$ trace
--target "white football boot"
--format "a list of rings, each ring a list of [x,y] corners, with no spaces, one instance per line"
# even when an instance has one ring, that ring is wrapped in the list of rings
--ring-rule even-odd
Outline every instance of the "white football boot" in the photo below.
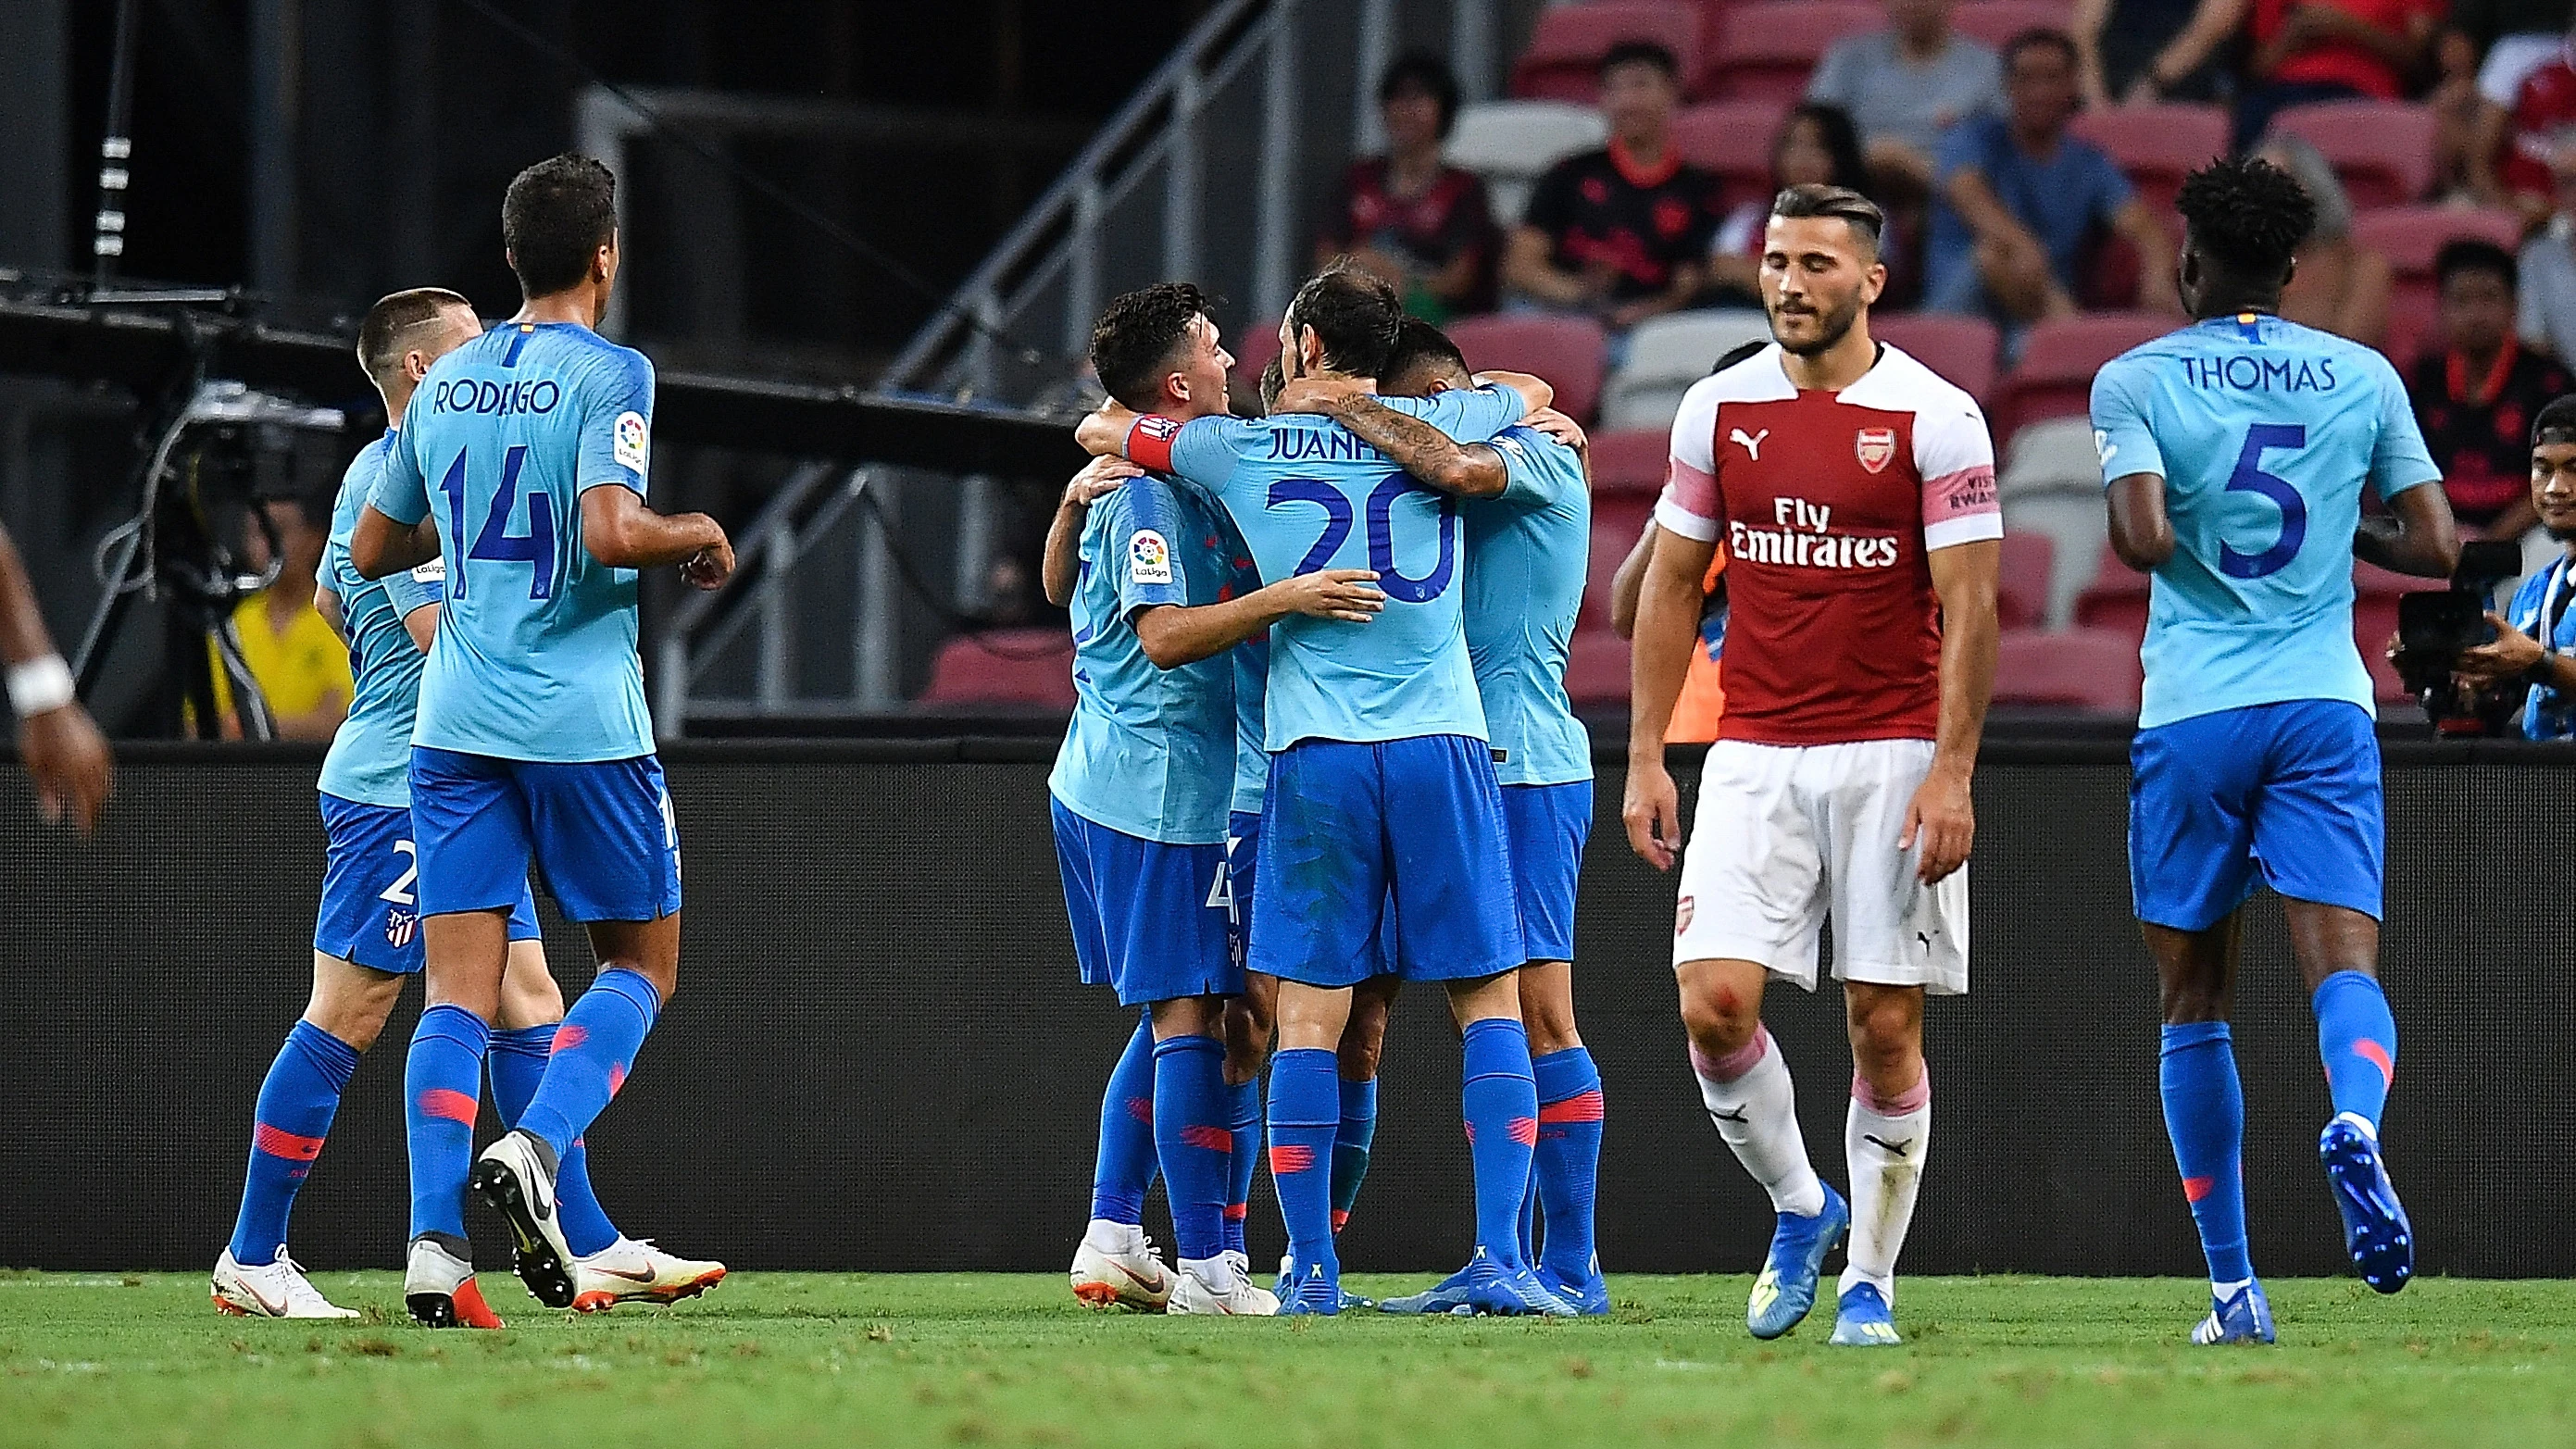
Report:
[[[572,1260],[576,1291],[572,1306],[578,1312],[602,1312],[621,1302],[669,1303],[700,1295],[719,1284],[727,1273],[721,1262],[690,1260],[662,1251],[649,1240],[621,1239],[599,1252]]]
[[[1076,1252],[1069,1275],[1074,1295],[1089,1307],[1106,1310],[1122,1307],[1141,1312],[1162,1312],[1173,1294],[1173,1275],[1156,1252],[1152,1242],[1139,1227],[1094,1218]]]
[[[432,1328],[459,1327],[498,1329],[505,1325],[479,1292],[472,1265],[431,1235],[423,1235],[410,1243],[404,1283],[405,1306],[413,1320]]]
[[[1224,1256],[1201,1263],[1186,1264],[1175,1274],[1166,1312],[1173,1315],[1276,1316],[1281,1305],[1277,1295],[1252,1283],[1245,1274],[1235,1269]]]
[[[298,1319],[355,1319],[362,1316],[355,1310],[336,1307],[311,1283],[282,1246],[272,1263],[246,1266],[238,1262],[227,1247],[212,1272],[211,1293],[214,1306],[220,1311],[237,1316]]]
[[[533,1134],[512,1129],[478,1156],[470,1182],[475,1198],[504,1218],[513,1237],[513,1270],[539,1302],[554,1309],[572,1307],[577,1293],[571,1269],[573,1258],[560,1229],[551,1153]]]

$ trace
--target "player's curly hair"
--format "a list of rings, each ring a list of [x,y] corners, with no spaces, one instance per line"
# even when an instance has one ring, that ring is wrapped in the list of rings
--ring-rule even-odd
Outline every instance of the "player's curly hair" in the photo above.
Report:
[[[1120,403],[1139,412],[1154,412],[1160,404],[1160,382],[1176,352],[1187,339],[1192,320],[1210,311],[1211,299],[1197,286],[1184,282],[1163,282],[1114,298],[1093,327],[1087,355],[1105,391]]]
[[[1420,318],[1406,317],[1381,375],[1381,384],[1386,390],[1411,394],[1417,389],[1403,384],[1416,383],[1427,384],[1429,374],[1445,378],[1471,372],[1460,349],[1450,337],[1435,325]]]
[[[2215,160],[2188,175],[2179,190],[2176,205],[2187,224],[2190,240],[2205,255],[2246,278],[2276,278],[2285,274],[2299,245],[2307,239],[2316,222],[2316,202],[2288,171],[2257,157]]]

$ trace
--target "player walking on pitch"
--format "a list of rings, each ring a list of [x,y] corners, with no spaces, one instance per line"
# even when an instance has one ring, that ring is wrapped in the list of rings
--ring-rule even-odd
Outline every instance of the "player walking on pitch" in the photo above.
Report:
[[[1681,852],[1676,791],[1663,763],[1667,724],[1697,642],[1703,580],[1722,534],[1732,610],[1726,647],[1727,709],[1706,761],[1691,849],[1683,858],[1674,950],[1682,1016],[1705,1104],[1722,1137],[1774,1201],[1779,1225],[1747,1310],[1756,1337],[1784,1335],[1810,1310],[1824,1257],[1848,1225],[1852,1233],[1833,1342],[1894,1345],[1893,1275],[1928,1153],[1932,1091],[1920,1044],[1923,996],[1966,991],[1969,938],[1966,866],[1975,835],[1970,782],[1994,671],[2000,526],[1989,437],[1974,401],[1912,358],[1869,337],[1867,309],[1884,288],[1879,208],[1841,187],[1797,186],[1780,193],[1769,221],[1759,281],[1777,344],[1692,386],[1681,406],[1636,626],[1626,825],[1636,852],[1662,870]],[[1768,976],[1813,988],[1821,926],[1830,912],[1855,1064],[1845,1146],[1853,1177],[1850,1203],[1816,1177],[1799,1132],[1790,1075],[1759,1014]]]
[[[2098,372],[2090,406],[2108,494],[2111,543],[2126,564],[2153,575],[2140,729],[2134,741],[2130,852],[2135,911],[2159,972],[2163,1010],[2160,1084],[2169,1135],[2209,1266],[2214,1306],[2192,1335],[2197,1343],[2273,1341],[2274,1325],[2247,1249],[2241,1176],[2243,1103],[2229,1036],[2241,911],[2259,878],[2283,896],[2292,950],[2312,999],[2334,1111],[2318,1146],[2355,1263],[2373,1289],[2396,1293],[2412,1275],[2411,1229],[2379,1154],[2378,1126],[2397,1060],[2395,1023],[2376,975],[2385,831],[2371,679],[2353,644],[2351,558],[2426,577],[2447,576],[2459,552],[2453,518],[2396,370],[2378,352],[2274,315],[2315,206],[2290,175],[2259,160],[2216,162],[2188,178],[2177,199],[2187,227],[2180,287],[2195,324],[2132,351]],[[2376,488],[2388,514],[2362,518],[2363,486]]]

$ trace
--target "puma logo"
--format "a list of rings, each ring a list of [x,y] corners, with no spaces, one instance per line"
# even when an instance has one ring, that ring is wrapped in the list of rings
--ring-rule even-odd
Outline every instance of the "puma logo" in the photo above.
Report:
[[[1759,448],[1768,435],[1768,429],[1763,429],[1759,433],[1749,436],[1741,429],[1732,429],[1730,441],[1745,447],[1751,459],[1758,462],[1759,456]]]
[[[1924,950],[1928,954],[1931,949],[1931,942],[1928,934],[1918,931],[1916,935]]]
[[[1913,1143],[1909,1141],[1901,1144],[1890,1142],[1873,1134],[1863,1134],[1863,1140],[1876,1145],[1893,1155],[1902,1158],[1908,1157]]]

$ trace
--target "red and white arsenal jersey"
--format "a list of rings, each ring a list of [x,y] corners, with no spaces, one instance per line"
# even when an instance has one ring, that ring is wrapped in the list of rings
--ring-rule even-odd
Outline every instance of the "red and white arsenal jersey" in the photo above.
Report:
[[[1904,352],[1883,345],[1873,369],[1840,393],[1800,390],[1788,380],[1776,345],[1692,386],[1674,423],[1667,483],[1655,513],[1660,527],[1699,541],[1723,541],[1732,611],[1724,655],[1728,702],[1719,737],[1778,746],[1937,736],[1940,633],[1928,551],[2002,536],[1991,440],[1974,399]]]

